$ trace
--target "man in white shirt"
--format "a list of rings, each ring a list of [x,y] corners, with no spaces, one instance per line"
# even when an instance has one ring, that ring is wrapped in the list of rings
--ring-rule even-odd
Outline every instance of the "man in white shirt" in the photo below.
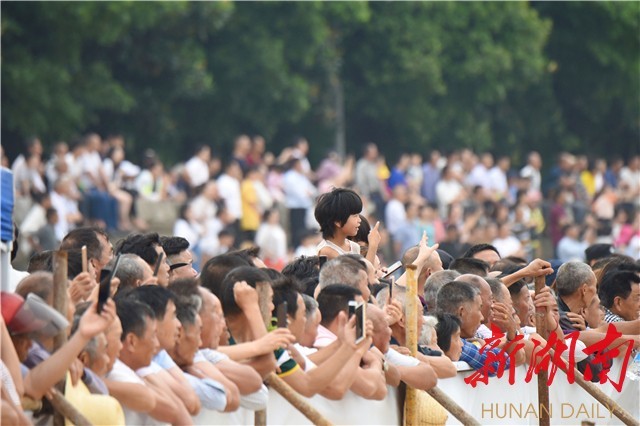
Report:
[[[139,302],[128,300],[119,300],[116,305],[118,313],[122,326],[122,349],[110,372],[107,374],[105,382],[111,394],[118,399],[122,405],[126,420],[126,424],[144,425],[170,421],[166,416],[166,412],[161,412],[162,407],[158,407],[156,395],[134,371],[149,365],[155,352],[159,346],[156,334],[156,324],[151,311],[147,306]],[[127,384],[127,386],[119,386],[118,382]],[[136,390],[135,394],[129,391]]]
[[[490,170],[488,175],[490,183],[490,189],[494,199],[497,201],[509,198],[509,188],[507,178],[507,173],[510,167],[510,158],[507,156],[501,156],[498,160],[496,165]]]
[[[289,170],[283,175],[283,184],[285,195],[285,205],[289,210],[290,221],[291,247],[295,248],[300,244],[303,233],[307,230],[306,221],[307,212],[313,205],[314,199],[317,194],[317,190],[305,175],[300,159],[290,159]]]
[[[393,189],[392,198],[387,204],[385,208],[385,224],[392,237],[397,231],[406,221],[406,215],[405,204],[408,199],[408,192],[406,186],[402,185],[398,185]]]
[[[231,160],[226,166],[223,174],[217,178],[218,191],[220,198],[224,199],[227,210],[234,222],[233,227],[237,236],[238,236],[239,226],[239,220],[242,215],[241,181],[243,176],[241,167],[237,160]]]
[[[194,156],[185,163],[185,171],[188,178],[192,190],[202,185],[209,180],[210,175],[209,170],[209,163],[211,156],[210,146],[202,145],[197,148]]]
[[[62,177],[54,184],[54,188],[50,195],[51,202],[51,206],[56,209],[59,219],[55,226],[56,237],[61,241],[71,229],[75,228],[75,225],[83,220],[83,216],[79,211],[77,201],[71,198],[70,193],[71,189],[70,187],[71,183],[70,179],[66,177]]]
[[[489,171],[494,166],[494,161],[493,157],[491,153],[486,152],[481,155],[481,159],[479,163],[474,166],[470,173],[467,177],[465,183],[468,187],[481,186],[486,189],[490,189],[491,181],[490,182]]]
[[[542,161],[539,153],[535,151],[531,151],[528,156],[528,160],[527,165],[522,168],[520,172],[520,176],[524,178],[530,178],[531,182],[530,186],[530,190],[535,192],[539,194],[541,190],[541,175],[540,170],[542,165]]]

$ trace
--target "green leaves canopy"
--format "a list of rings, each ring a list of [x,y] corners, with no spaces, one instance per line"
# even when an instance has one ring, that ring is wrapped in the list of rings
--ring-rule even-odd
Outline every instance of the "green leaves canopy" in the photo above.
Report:
[[[39,134],[47,144],[91,130],[123,133],[133,154],[151,146],[170,162],[186,159],[194,145],[206,142],[225,154],[233,137],[240,132],[262,133],[275,150],[289,143],[294,133],[307,135],[317,156],[333,144],[336,119],[335,84],[339,79],[344,92],[348,150],[356,152],[368,140],[377,142],[383,151],[446,149],[468,147],[508,152],[518,158],[534,147],[547,154],[588,145],[594,154],[624,153],[636,147],[640,136],[639,39],[640,3],[596,3],[438,2],[2,2],[2,141],[9,150],[28,135]]]

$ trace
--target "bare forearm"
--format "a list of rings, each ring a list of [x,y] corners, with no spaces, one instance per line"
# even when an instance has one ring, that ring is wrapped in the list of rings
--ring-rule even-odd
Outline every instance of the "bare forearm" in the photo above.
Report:
[[[256,392],[261,389],[262,381],[260,375],[252,368],[248,366],[240,364],[230,360],[224,360],[215,365],[222,374],[236,385],[241,395],[247,395]]]
[[[168,390],[162,388],[163,384],[159,383],[155,384],[151,381],[147,381],[155,395],[157,403],[153,410],[149,413],[153,418],[162,422],[168,422],[175,425],[192,424],[192,419],[183,403]]]
[[[110,394],[120,402],[124,406],[136,412],[147,413],[154,409],[156,404],[155,394],[146,386],[140,384],[114,381],[107,379],[103,379],[104,382],[108,389]]]
[[[423,362],[427,362],[432,368],[435,371],[437,378],[444,378],[455,377],[457,373],[456,367],[453,363],[448,357],[444,356],[426,356],[420,353],[417,353],[416,358]]]
[[[240,361],[248,359],[270,353],[269,349],[262,347],[255,342],[247,342],[245,343],[239,343],[235,345],[225,346],[220,346],[216,349],[223,353],[233,360],[236,361]]]
[[[358,373],[351,388],[352,391],[366,399],[381,400],[385,398],[387,393],[386,382],[381,366],[378,368],[358,369]]]
[[[422,363],[414,367],[400,366],[396,366],[401,376],[401,380],[411,387],[418,389],[427,390],[433,388],[437,383],[437,378],[433,369],[429,365]]]

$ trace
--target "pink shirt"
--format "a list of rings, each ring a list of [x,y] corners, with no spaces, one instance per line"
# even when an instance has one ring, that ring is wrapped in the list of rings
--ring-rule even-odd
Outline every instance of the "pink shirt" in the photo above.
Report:
[[[322,348],[327,346],[337,340],[337,336],[332,332],[328,329],[321,325],[318,325],[318,331],[317,336],[314,345],[314,347],[318,348]]]

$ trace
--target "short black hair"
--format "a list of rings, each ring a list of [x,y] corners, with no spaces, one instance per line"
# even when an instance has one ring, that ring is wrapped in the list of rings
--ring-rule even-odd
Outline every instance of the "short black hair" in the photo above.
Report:
[[[508,286],[508,289],[510,294],[512,298],[518,296],[521,291],[522,287],[523,287],[527,286],[526,282],[522,279],[521,279],[517,281]]]
[[[295,259],[285,266],[282,270],[283,275],[294,278],[301,282],[310,278],[319,278],[319,256],[302,256]]]
[[[31,257],[28,265],[27,272],[32,273],[39,271],[43,271],[52,272],[53,268],[52,260],[54,252],[53,250],[45,250],[40,252],[35,252]]]
[[[496,247],[490,244],[486,243],[479,243],[481,244],[476,244],[472,246],[464,253],[462,257],[469,258],[473,258],[475,254],[476,254],[483,251],[490,250],[494,251],[499,257],[500,255]]]
[[[319,197],[314,211],[314,215],[320,226],[322,234],[325,239],[333,237],[336,229],[336,222],[338,222],[341,226],[345,224],[351,215],[360,213],[363,207],[361,198],[355,191],[344,188],[334,188],[331,192],[323,194]]]
[[[160,244],[163,248],[165,252],[166,256],[176,255],[188,249],[190,245],[188,240],[182,237],[176,236],[161,236],[160,239]]]
[[[461,326],[461,321],[458,316],[450,313],[440,312],[436,314],[437,322],[435,326],[437,337],[437,345],[445,352],[450,349],[452,336]]]
[[[449,266],[449,270],[454,270],[462,274],[472,274],[477,275],[482,277],[486,276],[489,270],[489,264],[481,259],[477,259],[469,257],[462,257],[454,260]]]
[[[240,314],[242,311],[235,301],[234,288],[236,282],[244,281],[253,288],[256,288],[257,283],[264,282],[271,284],[271,282],[267,273],[260,269],[252,266],[240,266],[232,270],[227,274],[222,283],[221,290],[222,297],[220,298],[225,316],[231,316]]]
[[[229,255],[233,255],[238,256],[244,259],[251,265],[253,265],[254,259],[259,257],[260,247],[256,246],[252,246],[244,249],[235,250],[228,253]]]
[[[605,274],[600,283],[598,290],[598,294],[601,300],[601,304],[607,308],[611,308],[614,302],[615,297],[619,296],[623,299],[627,299],[632,291],[632,285],[640,283],[640,277],[634,272],[621,270],[614,270]]]
[[[175,301],[175,297],[172,292],[163,287],[155,285],[145,285],[133,289],[125,294],[124,298],[129,299],[136,300],[149,306],[153,313],[156,319],[161,320],[164,318],[169,301]]]
[[[122,332],[121,339],[123,342],[129,333],[133,333],[139,337],[143,336],[147,327],[148,319],[155,319],[153,312],[147,305],[136,300],[127,298],[123,298],[116,300],[116,313],[120,319],[122,326]]]
[[[95,227],[81,227],[71,230],[63,239],[60,246],[60,250],[81,249],[83,245],[87,247],[87,257],[90,259],[100,259],[102,254],[102,246],[98,237],[98,235],[103,235],[108,242],[109,240],[107,233],[102,229]]]
[[[200,282],[202,286],[208,289],[219,298],[222,299],[222,282],[228,273],[235,268],[242,266],[252,266],[245,258],[231,254],[222,254],[214,257],[208,260],[203,266],[200,277]]]
[[[290,278],[283,276],[273,287],[274,292],[273,301],[276,310],[272,313],[275,317],[277,314],[277,306],[283,302],[287,302],[287,311],[288,315],[295,317],[298,307],[298,298],[299,290],[295,282]]]
[[[116,249],[116,254],[127,253],[131,253],[136,254],[141,257],[144,261],[150,265],[154,265],[157,262],[158,254],[155,249],[156,246],[160,246],[160,241],[158,233],[148,233],[144,234],[134,233],[117,242]]]
[[[353,301],[357,295],[362,295],[359,290],[349,286],[340,284],[332,284],[322,289],[317,298],[317,299],[322,318],[321,323],[324,326],[330,324],[338,315],[342,311],[348,312],[348,305],[349,301]]]

